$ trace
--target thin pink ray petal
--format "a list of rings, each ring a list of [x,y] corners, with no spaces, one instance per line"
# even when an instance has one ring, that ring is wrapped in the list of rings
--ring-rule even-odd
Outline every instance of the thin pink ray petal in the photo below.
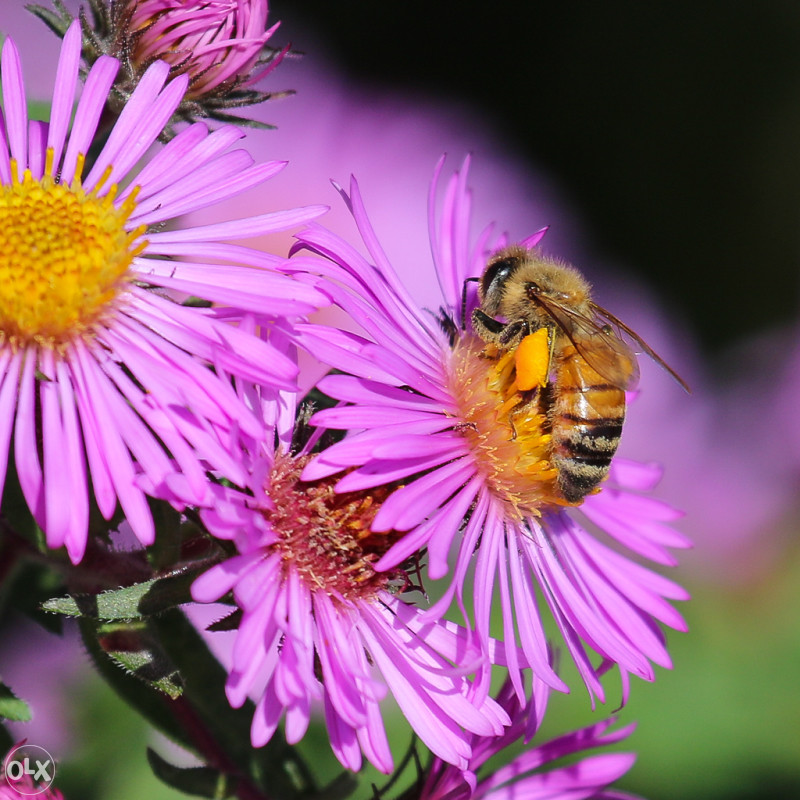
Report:
[[[76,176],[78,156],[87,154],[111,88],[119,68],[119,63],[116,59],[103,55],[92,66],[84,86],[75,115],[74,125],[69,137],[62,169],[61,183],[70,184]]]
[[[152,234],[149,239],[156,246],[166,243],[194,242],[208,240],[219,241],[233,239],[245,239],[285,230],[305,223],[320,216],[328,211],[328,206],[312,205],[304,207],[267,213],[237,220],[179,229]]]
[[[44,527],[48,546],[56,549],[64,544],[69,527],[71,492],[69,475],[74,466],[69,463],[66,438],[61,414],[59,385],[56,381],[53,353],[49,350],[43,350],[40,356],[39,370],[45,377],[38,380],[41,413],[45,504],[45,523]]]
[[[37,361],[35,350],[29,350],[21,373],[15,425],[14,442],[15,458],[19,483],[26,501],[35,519],[41,527],[45,528],[45,510],[41,468],[37,448],[35,396],[35,372]]]
[[[7,125],[7,134],[11,157],[17,161],[17,178],[21,180],[27,164],[27,140],[28,124],[27,105],[20,56],[13,39],[7,38],[4,44],[0,58],[0,68],[2,83],[4,109]]]
[[[98,421],[94,414],[91,400],[81,376],[81,369],[74,346],[67,351],[66,358],[69,367],[70,379],[75,391],[76,404],[81,425],[91,481],[98,508],[105,519],[110,519],[117,508],[117,498],[106,457],[102,447],[102,440],[98,427]]]
[[[50,119],[50,126],[46,146],[53,149],[53,164],[54,172],[58,170],[72,113],[77,84],[81,53],[81,37],[80,22],[76,19],[68,29],[64,37],[57,68]]]
[[[112,166],[119,153],[124,151],[130,145],[141,148],[142,142],[137,142],[134,137],[143,117],[154,104],[168,76],[170,67],[165,62],[157,61],[151,65],[139,81],[134,91],[126,103],[93,167],[83,183],[87,189],[92,190],[108,168]],[[144,147],[153,143],[151,138]]]
[[[113,415],[108,406],[108,394],[116,391],[98,367],[96,363],[83,347],[76,347],[75,352],[80,371],[80,377],[85,389],[87,396],[91,398],[91,410],[97,421],[96,430],[99,434],[100,443],[110,467],[109,473],[120,504],[134,533],[142,544],[149,545],[155,541],[154,523],[144,496],[135,483],[136,472]]]
[[[84,450],[77,412],[75,393],[68,368],[63,360],[57,359],[55,365],[59,390],[67,461],[70,465],[69,475],[70,487],[70,522],[65,541],[66,549],[72,563],[76,564],[82,559],[87,540],[87,531],[89,523],[89,500]]]
[[[18,384],[20,371],[25,355],[23,350],[13,356],[9,349],[4,349],[0,354],[0,486],[4,486],[7,472],[11,433],[15,419],[18,393]]]
[[[48,124],[44,122],[36,120],[29,120],[28,125],[28,147],[29,151],[28,156],[29,161],[28,166],[32,177],[36,180],[40,180],[44,172],[45,165],[46,143],[48,132]]]
[[[12,182],[9,156],[7,142],[8,141],[4,115],[1,107],[0,109],[0,181],[4,185],[8,185]]]

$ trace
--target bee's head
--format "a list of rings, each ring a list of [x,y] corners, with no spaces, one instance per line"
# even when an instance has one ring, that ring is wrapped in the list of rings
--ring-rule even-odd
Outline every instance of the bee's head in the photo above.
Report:
[[[496,315],[501,307],[506,287],[508,283],[523,263],[526,255],[524,248],[516,247],[509,247],[500,251],[491,258],[480,280],[479,296],[481,300],[483,311],[492,316]]]
[[[567,264],[543,256],[538,252],[516,245],[499,250],[490,260],[480,280],[479,295],[483,312],[490,316],[515,316],[533,319],[537,324],[545,321],[540,318],[546,314],[546,308],[554,306],[566,306],[580,314],[589,315],[590,286],[577,270]]]

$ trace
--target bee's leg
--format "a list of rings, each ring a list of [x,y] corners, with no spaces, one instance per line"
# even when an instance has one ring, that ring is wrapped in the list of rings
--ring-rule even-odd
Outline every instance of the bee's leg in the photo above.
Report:
[[[530,333],[530,328],[529,323],[525,320],[519,320],[515,322],[506,324],[498,336],[498,345],[509,348],[514,340],[520,340]]]
[[[511,429],[511,434],[510,441],[514,441],[517,437],[517,430],[514,422],[515,418],[523,413],[538,401],[540,391],[538,387],[524,393],[522,401],[515,407],[511,411],[508,415],[508,423]]]
[[[476,282],[481,279],[478,277],[472,277],[464,280],[462,291],[461,321],[461,330],[466,332],[467,295],[467,284],[470,282]],[[474,322],[474,313],[473,315],[473,324]]]
[[[506,325],[492,318],[480,309],[474,309],[472,315],[472,322],[473,328],[479,337],[487,342],[497,343],[500,335],[503,331]]]
[[[455,323],[444,308],[440,307],[438,315],[433,315],[436,321],[448,338],[451,347],[453,347],[459,336],[459,331]]]

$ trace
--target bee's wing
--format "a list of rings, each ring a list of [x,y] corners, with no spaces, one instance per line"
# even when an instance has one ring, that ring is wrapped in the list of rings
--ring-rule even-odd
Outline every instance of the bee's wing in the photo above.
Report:
[[[563,304],[539,296],[535,299],[547,312],[591,368],[616,387],[623,390],[631,390],[637,385],[639,377],[639,368],[635,353],[624,341],[605,326]]]
[[[688,385],[673,368],[668,365],[642,338],[610,312],[598,305],[592,302],[590,304],[594,312],[606,319],[632,339],[642,350],[646,354],[669,373],[682,387],[688,393],[691,391]]]

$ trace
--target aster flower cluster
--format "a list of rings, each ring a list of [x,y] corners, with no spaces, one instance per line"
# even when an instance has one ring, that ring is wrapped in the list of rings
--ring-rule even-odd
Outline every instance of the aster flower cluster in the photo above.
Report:
[[[536,738],[551,691],[568,692],[573,683],[558,666],[557,651],[567,653],[594,704],[607,701],[603,674],[618,667],[623,705],[630,695],[630,675],[653,681],[654,665],[671,666],[662,627],[686,628],[670,601],[687,599],[682,589],[641,562],[673,565],[672,550],[689,544],[670,524],[681,514],[652,495],[660,468],[615,456],[603,487],[577,499],[559,493],[547,389],[553,382],[548,335],[528,336],[526,362],[482,339],[472,314],[482,299],[475,289],[492,254],[509,243],[489,228],[473,235],[467,163],[448,179],[437,165],[429,198],[430,275],[442,288],[438,311],[418,307],[382,249],[355,180],[341,193],[361,240],[351,242],[316,221],[327,209],[319,204],[199,225],[182,219],[256,187],[265,192],[284,162],[254,163],[239,128],[224,121],[212,129],[197,116],[221,120],[220,108],[267,99],[253,87],[286,53],[268,48],[267,3],[255,0],[93,0],[76,21],[63,3],[35,11],[63,36],[48,122],[29,118],[20,55],[12,38],[3,45],[0,173],[0,475],[5,486],[1,540],[5,576],[34,563],[55,575],[37,613],[78,617],[84,644],[98,669],[145,717],[201,760],[201,767],[179,769],[151,751],[151,767],[163,781],[194,794],[248,798],[315,793],[315,775],[294,746],[321,723],[338,764],[354,773],[368,765],[389,776],[397,767],[391,712],[414,736],[410,760],[419,768],[403,795],[433,800],[525,793],[533,797],[627,798],[608,787],[632,766],[632,754],[582,755],[628,737],[630,726],[608,734],[609,720],[534,746],[493,775],[477,775],[488,759],[519,739]],[[267,253],[237,241],[282,231],[296,231],[293,253]],[[226,609],[209,628],[191,623],[199,606],[216,603]],[[25,719],[26,704],[1,685],[16,718]],[[539,363],[539,398],[522,373]],[[518,244],[533,249],[545,235],[540,230]],[[313,317],[331,305],[334,323]],[[219,637],[231,646],[214,658]],[[550,762],[581,756],[567,767]]]

